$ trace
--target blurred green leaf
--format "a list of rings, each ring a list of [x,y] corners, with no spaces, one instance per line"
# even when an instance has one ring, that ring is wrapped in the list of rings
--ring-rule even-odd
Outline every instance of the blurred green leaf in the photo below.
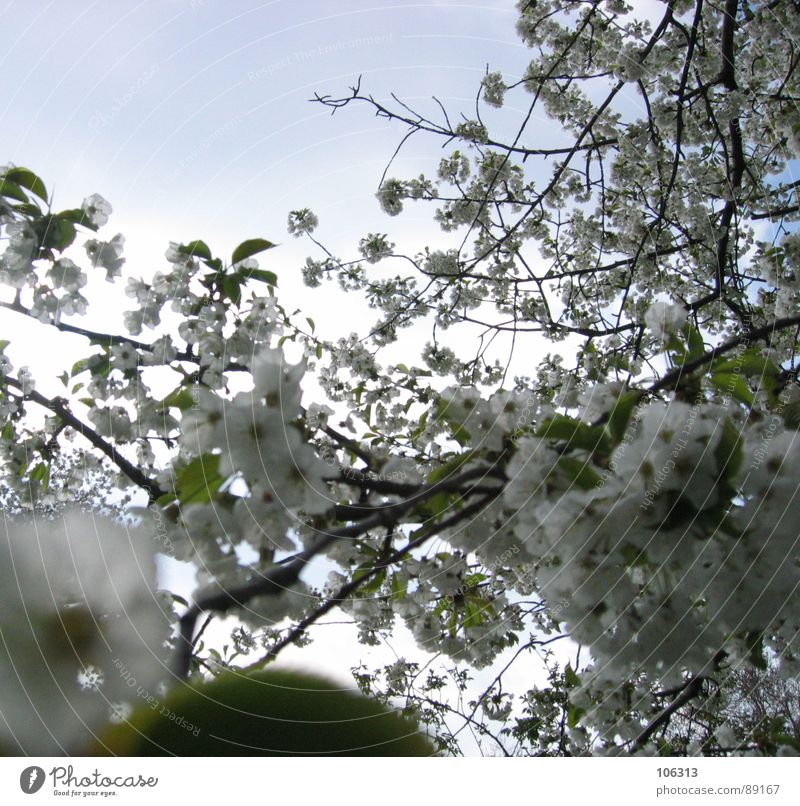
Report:
[[[205,260],[212,260],[212,254],[207,244],[201,240],[194,240],[179,246],[177,251],[183,254],[199,258]]]
[[[724,394],[729,395],[750,407],[752,407],[755,401],[753,394],[743,376],[739,374],[717,372],[711,376],[711,383],[720,391]]]
[[[536,436],[551,440],[565,443],[565,449],[581,449],[592,452],[599,451],[603,453],[610,453],[612,446],[605,428],[601,426],[593,426],[564,415],[557,414],[545,422],[536,432]]]
[[[243,672],[239,670],[224,673],[211,682],[191,685],[181,682],[174,686],[163,701],[151,695],[123,724],[110,727],[88,751],[93,755],[201,757],[207,756],[432,756],[434,750],[428,739],[413,722],[371,699],[324,678],[296,672],[270,671]]]
[[[202,503],[209,503],[225,479],[219,472],[220,456],[215,454],[204,454],[193,459],[176,474],[176,487],[178,498],[181,504]]]
[[[15,183],[5,179],[1,179],[0,182],[0,195],[25,203],[28,201],[28,198],[23,190]]]
[[[43,182],[38,176],[28,169],[20,167],[18,168],[12,168],[6,172],[5,179],[10,180],[20,186],[25,188],[44,201],[48,201],[46,188]]]

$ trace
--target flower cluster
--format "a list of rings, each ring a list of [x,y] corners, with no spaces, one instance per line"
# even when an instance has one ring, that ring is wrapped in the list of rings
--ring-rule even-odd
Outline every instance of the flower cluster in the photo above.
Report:
[[[311,234],[315,230],[319,223],[316,215],[308,208],[291,211],[287,220],[287,230],[295,237],[300,237],[305,234]]]
[[[297,526],[301,517],[324,513],[332,506],[325,480],[332,472],[304,439],[300,421],[302,364],[288,366],[281,351],[267,349],[257,354],[252,362],[253,389],[228,401],[210,392],[199,395],[193,409],[185,414],[181,424],[181,444],[190,456],[205,457],[217,467],[221,478],[236,479],[245,485],[228,514],[213,503],[191,506],[183,516],[178,532],[182,557],[201,556],[204,560],[204,571],[212,577],[216,576],[216,563],[237,565],[232,546],[243,538],[261,553],[292,549],[294,545],[290,530]]]

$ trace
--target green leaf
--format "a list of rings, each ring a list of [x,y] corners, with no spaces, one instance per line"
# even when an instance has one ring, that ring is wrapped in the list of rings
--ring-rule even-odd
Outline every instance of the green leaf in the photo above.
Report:
[[[684,325],[684,332],[686,333],[688,349],[686,358],[687,362],[695,360],[699,358],[705,354],[705,346],[702,336],[697,328],[691,324]]]
[[[185,387],[179,386],[167,395],[160,403],[167,408],[177,408],[183,411],[191,408],[194,404],[194,398],[190,390]]]
[[[273,272],[267,270],[242,268],[236,273],[244,279],[255,279],[263,282],[272,287],[277,287],[278,284],[277,275]]]
[[[766,356],[757,348],[751,348],[738,356],[713,364],[713,372],[718,372],[742,374],[749,377],[777,377],[781,370],[774,361]]]
[[[275,244],[264,239],[257,238],[244,241],[237,246],[232,255],[232,263],[235,264],[249,257],[275,247]]]
[[[440,398],[437,402],[437,417],[447,423],[452,429],[452,437],[460,446],[465,447],[469,442],[471,437],[470,433],[464,426],[462,421],[459,417],[452,414],[450,402]]]
[[[91,355],[87,360],[87,367],[93,376],[106,377],[110,374],[111,366],[110,356],[108,352]]]
[[[178,498],[181,504],[186,505],[193,503],[207,503],[211,501],[214,495],[225,480],[219,471],[220,456],[215,454],[204,454],[191,460],[183,469],[178,472],[176,479],[176,487]]]
[[[622,394],[616,401],[613,409],[609,415],[606,428],[611,437],[612,441],[615,446],[619,444],[624,438],[626,432],[633,412],[641,396],[639,392],[634,391],[630,391]]]
[[[429,518],[437,518],[448,511],[451,507],[460,503],[459,499],[452,493],[440,492],[435,494],[419,507],[419,514]]]
[[[88,365],[89,359],[80,359],[73,364],[70,374],[73,377],[88,369]]]
[[[569,664],[565,668],[564,677],[567,687],[574,688],[579,687],[581,684],[580,678],[577,674]]]
[[[58,213],[58,218],[71,223],[79,225],[92,231],[97,232],[99,227],[91,222],[83,209],[73,208],[74,209],[65,210]]]
[[[179,253],[199,258],[208,261],[213,259],[211,251],[207,244],[201,240],[193,240],[186,244],[180,245],[177,250]]]
[[[426,409],[418,420],[418,424],[412,433],[412,440],[418,439],[425,429],[427,424],[428,418],[428,412]]]
[[[77,234],[74,222],[61,214],[44,216],[41,220],[36,222],[35,228],[37,232],[41,246],[45,249],[54,249],[58,251],[63,251],[73,243]]]
[[[752,407],[755,401],[753,394],[743,376],[738,374],[719,372],[711,375],[711,383],[720,391],[724,394],[729,395],[750,407]]]
[[[554,417],[544,422],[535,435],[543,438],[566,443],[565,447],[569,449],[581,449],[594,452],[610,453],[612,448],[608,435],[604,427],[588,425],[568,416],[557,414]]]
[[[456,474],[458,470],[474,456],[475,451],[468,451],[456,455],[447,460],[444,464],[434,469],[429,473],[427,481],[431,484],[444,480]]]
[[[800,401],[794,401],[785,405],[783,412],[783,417],[786,428],[793,430],[800,430]]]
[[[44,183],[38,176],[28,169],[19,167],[8,170],[5,175],[5,179],[10,180],[27,189],[47,203],[47,192]]]
[[[633,545],[627,544],[620,549],[620,554],[628,567],[633,568],[646,566],[648,562],[647,553],[642,549]]]
[[[705,348],[701,334],[691,323],[686,323],[680,332],[671,335],[667,344],[673,363],[677,366],[681,366],[702,356],[705,352]]]
[[[719,474],[721,479],[726,481],[735,477],[739,471],[744,461],[744,455],[743,444],[740,432],[728,417],[724,422],[721,436],[714,453]]]
[[[35,465],[31,470],[29,474],[29,478],[33,481],[38,482],[43,480],[47,476],[48,472],[48,468],[46,464],[40,462]]]
[[[0,182],[0,195],[25,203],[29,200],[25,193],[16,183],[3,179]]]
[[[391,575],[390,583],[392,599],[397,600],[406,598],[407,594],[407,582],[401,580],[400,576],[396,573]]]
[[[42,213],[39,205],[32,201],[21,204],[13,205],[13,209],[20,214],[30,218],[36,218],[41,217]]]
[[[223,296],[231,301],[234,305],[238,306],[241,300],[241,281],[235,274],[227,274],[222,277],[221,288]]]
[[[386,578],[387,574],[386,568],[383,568],[371,578],[363,585],[359,587],[359,593],[364,594],[372,594],[377,592],[381,587]],[[362,579],[374,571],[375,566],[373,561],[368,561],[360,566],[354,571],[353,576],[354,582]]]
[[[600,475],[593,469],[589,463],[573,457],[563,456],[557,462],[559,468],[569,480],[583,490],[587,490],[595,488],[601,481]]]
[[[0,339],[0,353],[2,353],[10,343],[10,340]]]
[[[374,700],[325,678],[289,671],[223,672],[209,683],[176,683],[163,701],[147,691],[140,705],[124,723],[111,727],[86,750],[93,755],[152,756],[240,756],[243,752],[250,756],[432,756],[435,750],[415,723]]]
[[[767,392],[770,400],[774,405],[779,403],[779,397],[777,393],[781,369],[776,362],[763,354],[759,348],[755,347],[747,350],[739,356],[713,363],[713,373],[735,374],[758,379],[758,387]]]
[[[462,628],[476,627],[482,625],[486,620],[486,613],[483,611],[486,604],[482,599],[473,599],[467,599],[466,606],[466,612],[462,624]]]
[[[579,724],[586,712],[583,708],[570,704],[567,716],[567,722],[570,729],[576,728]]]

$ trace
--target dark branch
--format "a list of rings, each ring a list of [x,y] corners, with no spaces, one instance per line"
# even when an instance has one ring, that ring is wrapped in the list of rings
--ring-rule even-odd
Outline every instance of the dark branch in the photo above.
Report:
[[[123,456],[117,449],[94,430],[81,421],[67,408],[66,401],[60,398],[49,399],[34,389],[22,395],[24,399],[30,400],[47,409],[57,416],[64,424],[79,433],[91,444],[111,460],[127,478],[139,487],[147,492],[150,504],[155,502],[166,493],[139,468]],[[4,382],[21,391],[22,387],[19,381],[9,376],[5,376]]]

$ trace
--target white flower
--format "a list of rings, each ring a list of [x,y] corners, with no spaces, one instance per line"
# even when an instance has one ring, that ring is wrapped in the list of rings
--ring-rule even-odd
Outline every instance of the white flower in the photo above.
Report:
[[[151,345],[151,350],[143,354],[140,359],[143,365],[154,366],[169,364],[175,359],[177,352],[169,335],[165,335],[154,341]]]
[[[642,55],[638,48],[631,46],[626,46],[619,54],[619,61],[615,71],[616,76],[625,82],[636,82],[644,77],[646,73],[646,69],[642,61]]]
[[[106,280],[110,282],[121,274],[121,267],[125,263],[125,259],[121,257],[125,240],[124,236],[118,233],[109,241],[103,242],[96,239],[90,239],[84,245],[87,255],[94,265],[106,269]]]
[[[406,190],[403,182],[396,179],[387,179],[381,185],[376,195],[383,210],[388,214],[393,216],[399,214],[403,208],[403,204],[402,200],[406,194]]]
[[[225,425],[224,421],[226,402],[217,395],[202,387],[198,387],[192,390],[193,404],[190,410],[184,414],[181,424],[181,444],[197,455],[205,453],[216,447],[220,447],[224,444],[225,432]]]
[[[456,126],[455,133],[463,139],[474,142],[481,143],[486,143],[488,140],[488,132],[485,126],[477,120],[466,120]]]
[[[171,626],[155,592],[154,549],[143,529],[131,532],[109,520],[72,510],[52,520],[8,521],[0,528],[0,707],[0,746],[5,754],[57,755],[81,752],[108,721],[110,704],[135,701],[137,689],[150,692],[166,674],[162,649]]]
[[[452,349],[427,342],[422,353],[422,358],[427,367],[438,374],[442,375],[446,375],[452,372],[457,362],[456,354]]]
[[[395,244],[388,241],[386,234],[378,234],[370,233],[366,238],[362,238],[359,243],[359,250],[364,258],[369,262],[373,264],[392,254]]]
[[[309,208],[305,208],[298,210],[290,211],[287,221],[287,228],[289,233],[296,237],[300,237],[304,234],[310,234],[315,230],[319,223],[316,215]]]
[[[262,402],[276,414],[280,413],[280,418],[284,422],[290,422],[298,416],[302,394],[300,382],[305,372],[305,364],[290,365],[286,363],[281,349],[266,349],[257,354],[251,368],[254,384],[252,399]],[[247,402],[244,397],[241,402]]]
[[[37,245],[37,238],[31,228],[24,222],[13,222],[5,227],[9,240],[7,248],[0,260],[0,267],[7,274],[6,281],[15,287],[22,288],[31,276],[32,270],[32,263]]]
[[[103,408],[92,408],[89,412],[88,417],[93,423],[98,434],[111,437],[117,440],[124,440],[130,438],[133,432],[129,414],[123,408],[116,406],[107,406]]]
[[[535,522],[534,508],[538,502],[546,498],[547,492],[545,482],[556,466],[559,458],[558,454],[550,448],[546,440],[538,437],[530,436],[521,439],[513,456],[506,469],[509,482],[504,492],[504,502],[509,509],[519,513],[520,520],[524,521],[529,531],[529,525]]]
[[[325,405],[313,403],[307,408],[306,419],[308,427],[314,429],[324,429],[326,426],[330,417],[335,413],[333,409]]]
[[[198,342],[206,331],[206,326],[198,319],[190,319],[180,323],[178,327],[179,335],[190,345]]]
[[[110,356],[112,366],[123,371],[136,368],[139,363],[139,355],[137,351],[131,344],[124,343],[112,345],[110,349]]]
[[[423,269],[426,273],[439,276],[443,275],[450,276],[457,276],[459,272],[459,256],[457,250],[452,249],[445,252],[441,250],[436,250],[427,254],[424,263]]]
[[[123,322],[126,330],[133,335],[138,335],[142,332],[143,316],[143,311],[125,311],[123,314]]]
[[[662,341],[668,341],[671,335],[676,334],[686,322],[689,314],[686,308],[680,305],[656,301],[652,303],[645,314],[645,323],[654,336]]]
[[[35,379],[27,366],[25,366],[20,368],[17,377],[23,394],[29,394],[35,389]]]
[[[96,227],[100,227],[106,224],[113,209],[110,203],[98,194],[93,194],[82,201],[82,209],[86,214],[89,223]]]
[[[320,285],[322,276],[327,263],[323,261],[315,261],[309,257],[302,268],[302,272],[304,283],[309,287],[317,287]]]
[[[62,258],[53,264],[47,274],[52,283],[54,288],[62,288],[68,292],[74,292],[86,285],[87,279],[85,273],[71,260],[67,258]]]
[[[470,164],[468,158],[459,151],[455,151],[449,158],[441,159],[438,170],[438,175],[440,179],[453,182],[464,182],[469,178],[470,172]]]
[[[501,73],[497,71],[487,73],[482,82],[484,101],[489,105],[498,108],[502,106],[507,87],[503,81]]]

